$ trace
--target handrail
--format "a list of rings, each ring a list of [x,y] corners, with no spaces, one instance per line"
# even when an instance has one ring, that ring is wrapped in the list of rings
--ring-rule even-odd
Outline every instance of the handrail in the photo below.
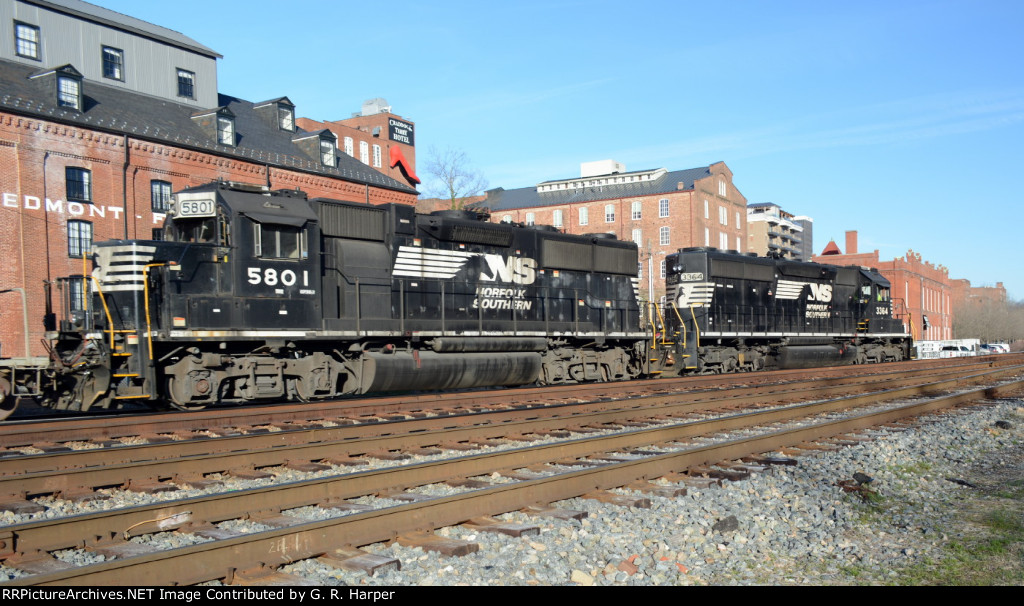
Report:
[[[110,335],[110,348],[112,354],[115,349],[115,333],[119,332],[114,329],[112,317],[100,284],[95,276],[91,276],[96,288],[106,316],[108,329],[103,332],[108,332]]]
[[[160,267],[172,264],[177,265],[173,262],[148,264],[143,267],[143,276],[144,298],[148,347],[149,361],[153,362],[152,332],[151,327],[150,301],[148,283],[148,270],[152,267]]]

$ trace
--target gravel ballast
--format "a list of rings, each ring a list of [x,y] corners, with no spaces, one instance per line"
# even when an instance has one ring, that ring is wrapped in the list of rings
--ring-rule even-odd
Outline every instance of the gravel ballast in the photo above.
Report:
[[[873,439],[832,451],[806,451],[794,467],[774,466],[745,480],[704,489],[689,488],[687,496],[671,498],[651,496],[651,509],[617,507],[585,499],[562,501],[555,506],[589,512],[583,520],[558,520],[515,513],[498,516],[501,520],[539,525],[539,535],[515,538],[458,527],[440,529],[438,535],[479,543],[479,552],[451,559],[398,544],[367,546],[366,551],[400,559],[402,568],[372,575],[338,570],[313,561],[300,561],[283,569],[323,584],[372,585],[549,585],[833,584],[898,582],[902,569],[942,555],[943,548],[964,533],[965,521],[957,518],[958,503],[977,495],[977,489],[968,485],[988,468],[1020,467],[1024,432],[1024,400],[1003,400],[996,404],[930,417],[906,431],[872,430]],[[864,492],[845,492],[840,483],[856,486],[854,473],[871,476]],[[995,426],[997,421],[1009,421],[1009,428]]]
[[[322,585],[393,586],[466,585],[622,585],[876,584],[900,582],[902,570],[942,557],[943,550],[969,530],[961,513],[963,503],[978,496],[986,475],[998,472],[1024,477],[1024,399],[1005,399],[985,405],[924,418],[904,430],[877,428],[861,434],[871,438],[836,450],[803,451],[795,466],[771,466],[743,480],[705,488],[689,486],[686,495],[670,498],[620,489],[613,492],[649,498],[651,508],[622,507],[582,498],[553,503],[554,507],[588,512],[582,520],[535,517],[519,512],[496,516],[498,520],[538,526],[538,533],[516,538],[461,526],[438,529],[437,535],[477,543],[480,550],[464,557],[446,557],[417,548],[382,543],[363,547],[367,552],[398,559],[402,568],[378,571],[375,576],[333,568],[315,560],[298,561],[281,569]],[[143,495],[110,489],[108,500],[75,505],[47,496],[43,518],[130,506],[140,499],[167,499],[171,494]],[[181,532],[134,537],[132,541],[168,549],[203,540]],[[286,513],[309,521],[342,515],[334,510],[306,506]],[[268,484],[269,480],[230,482],[222,487],[185,491],[189,496]],[[101,556],[68,549],[55,557],[79,565],[103,561]],[[230,520],[218,524],[222,529],[245,533],[270,529],[248,520]],[[444,496],[467,490],[438,483],[409,491],[431,496]],[[350,501],[377,508],[405,504],[391,499],[364,497]],[[275,481],[299,480],[310,474],[282,470]],[[0,578],[19,578],[23,573],[0,566]],[[512,481],[495,474],[489,482]],[[395,465],[381,460],[373,466]]]

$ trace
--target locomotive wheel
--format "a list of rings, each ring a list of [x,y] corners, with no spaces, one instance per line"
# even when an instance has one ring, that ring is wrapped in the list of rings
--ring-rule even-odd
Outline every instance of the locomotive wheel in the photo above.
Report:
[[[288,379],[289,388],[286,392],[294,394],[296,400],[305,403],[311,401],[309,396],[310,390],[305,379],[301,377]]]
[[[167,393],[169,397],[168,402],[173,408],[184,411],[196,411],[205,409],[206,405],[199,405],[191,404],[188,395],[192,392],[184,393],[184,386],[188,380],[179,380],[172,376],[167,378]]]

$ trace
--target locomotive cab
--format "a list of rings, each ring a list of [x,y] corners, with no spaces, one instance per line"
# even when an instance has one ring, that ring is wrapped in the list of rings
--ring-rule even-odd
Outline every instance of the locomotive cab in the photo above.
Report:
[[[165,230],[167,240],[177,244],[181,260],[167,274],[166,315],[161,326],[172,330],[169,336],[187,338],[210,336],[208,331],[243,326],[268,326],[274,328],[317,328],[318,320],[316,294],[319,290],[319,272],[311,259],[317,256],[317,219],[303,194],[296,192],[272,194],[264,188],[219,183],[194,188],[175,194]]]

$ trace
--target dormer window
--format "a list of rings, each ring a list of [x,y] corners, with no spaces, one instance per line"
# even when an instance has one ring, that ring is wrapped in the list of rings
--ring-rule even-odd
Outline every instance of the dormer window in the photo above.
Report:
[[[336,164],[336,145],[334,139],[325,136],[320,139],[321,161],[324,166],[334,167]]]
[[[53,69],[41,70],[28,78],[39,81],[44,89],[49,91],[57,107],[74,109],[79,111],[83,111],[83,102],[82,87],[83,75],[71,65],[67,64]]]
[[[266,124],[278,127],[278,129],[294,133],[296,129],[295,118],[295,105],[286,97],[281,97],[261,102],[253,106],[254,111]]]
[[[292,136],[292,141],[303,153],[307,158],[319,160],[322,166],[333,168],[338,165],[337,152],[337,136],[327,128],[316,132],[301,132]]]
[[[205,135],[220,144],[233,146],[236,144],[235,137],[235,115],[226,105],[212,110],[201,110],[193,113],[192,119]]]
[[[282,130],[293,131],[294,129],[294,108],[287,106],[281,104],[278,108],[279,125]]]
[[[67,75],[58,75],[57,80],[57,100],[58,106],[81,110],[81,79]]]
[[[225,115],[218,115],[217,120],[217,138],[219,143],[226,145],[234,145],[235,141],[234,136],[234,122],[233,117]]]

